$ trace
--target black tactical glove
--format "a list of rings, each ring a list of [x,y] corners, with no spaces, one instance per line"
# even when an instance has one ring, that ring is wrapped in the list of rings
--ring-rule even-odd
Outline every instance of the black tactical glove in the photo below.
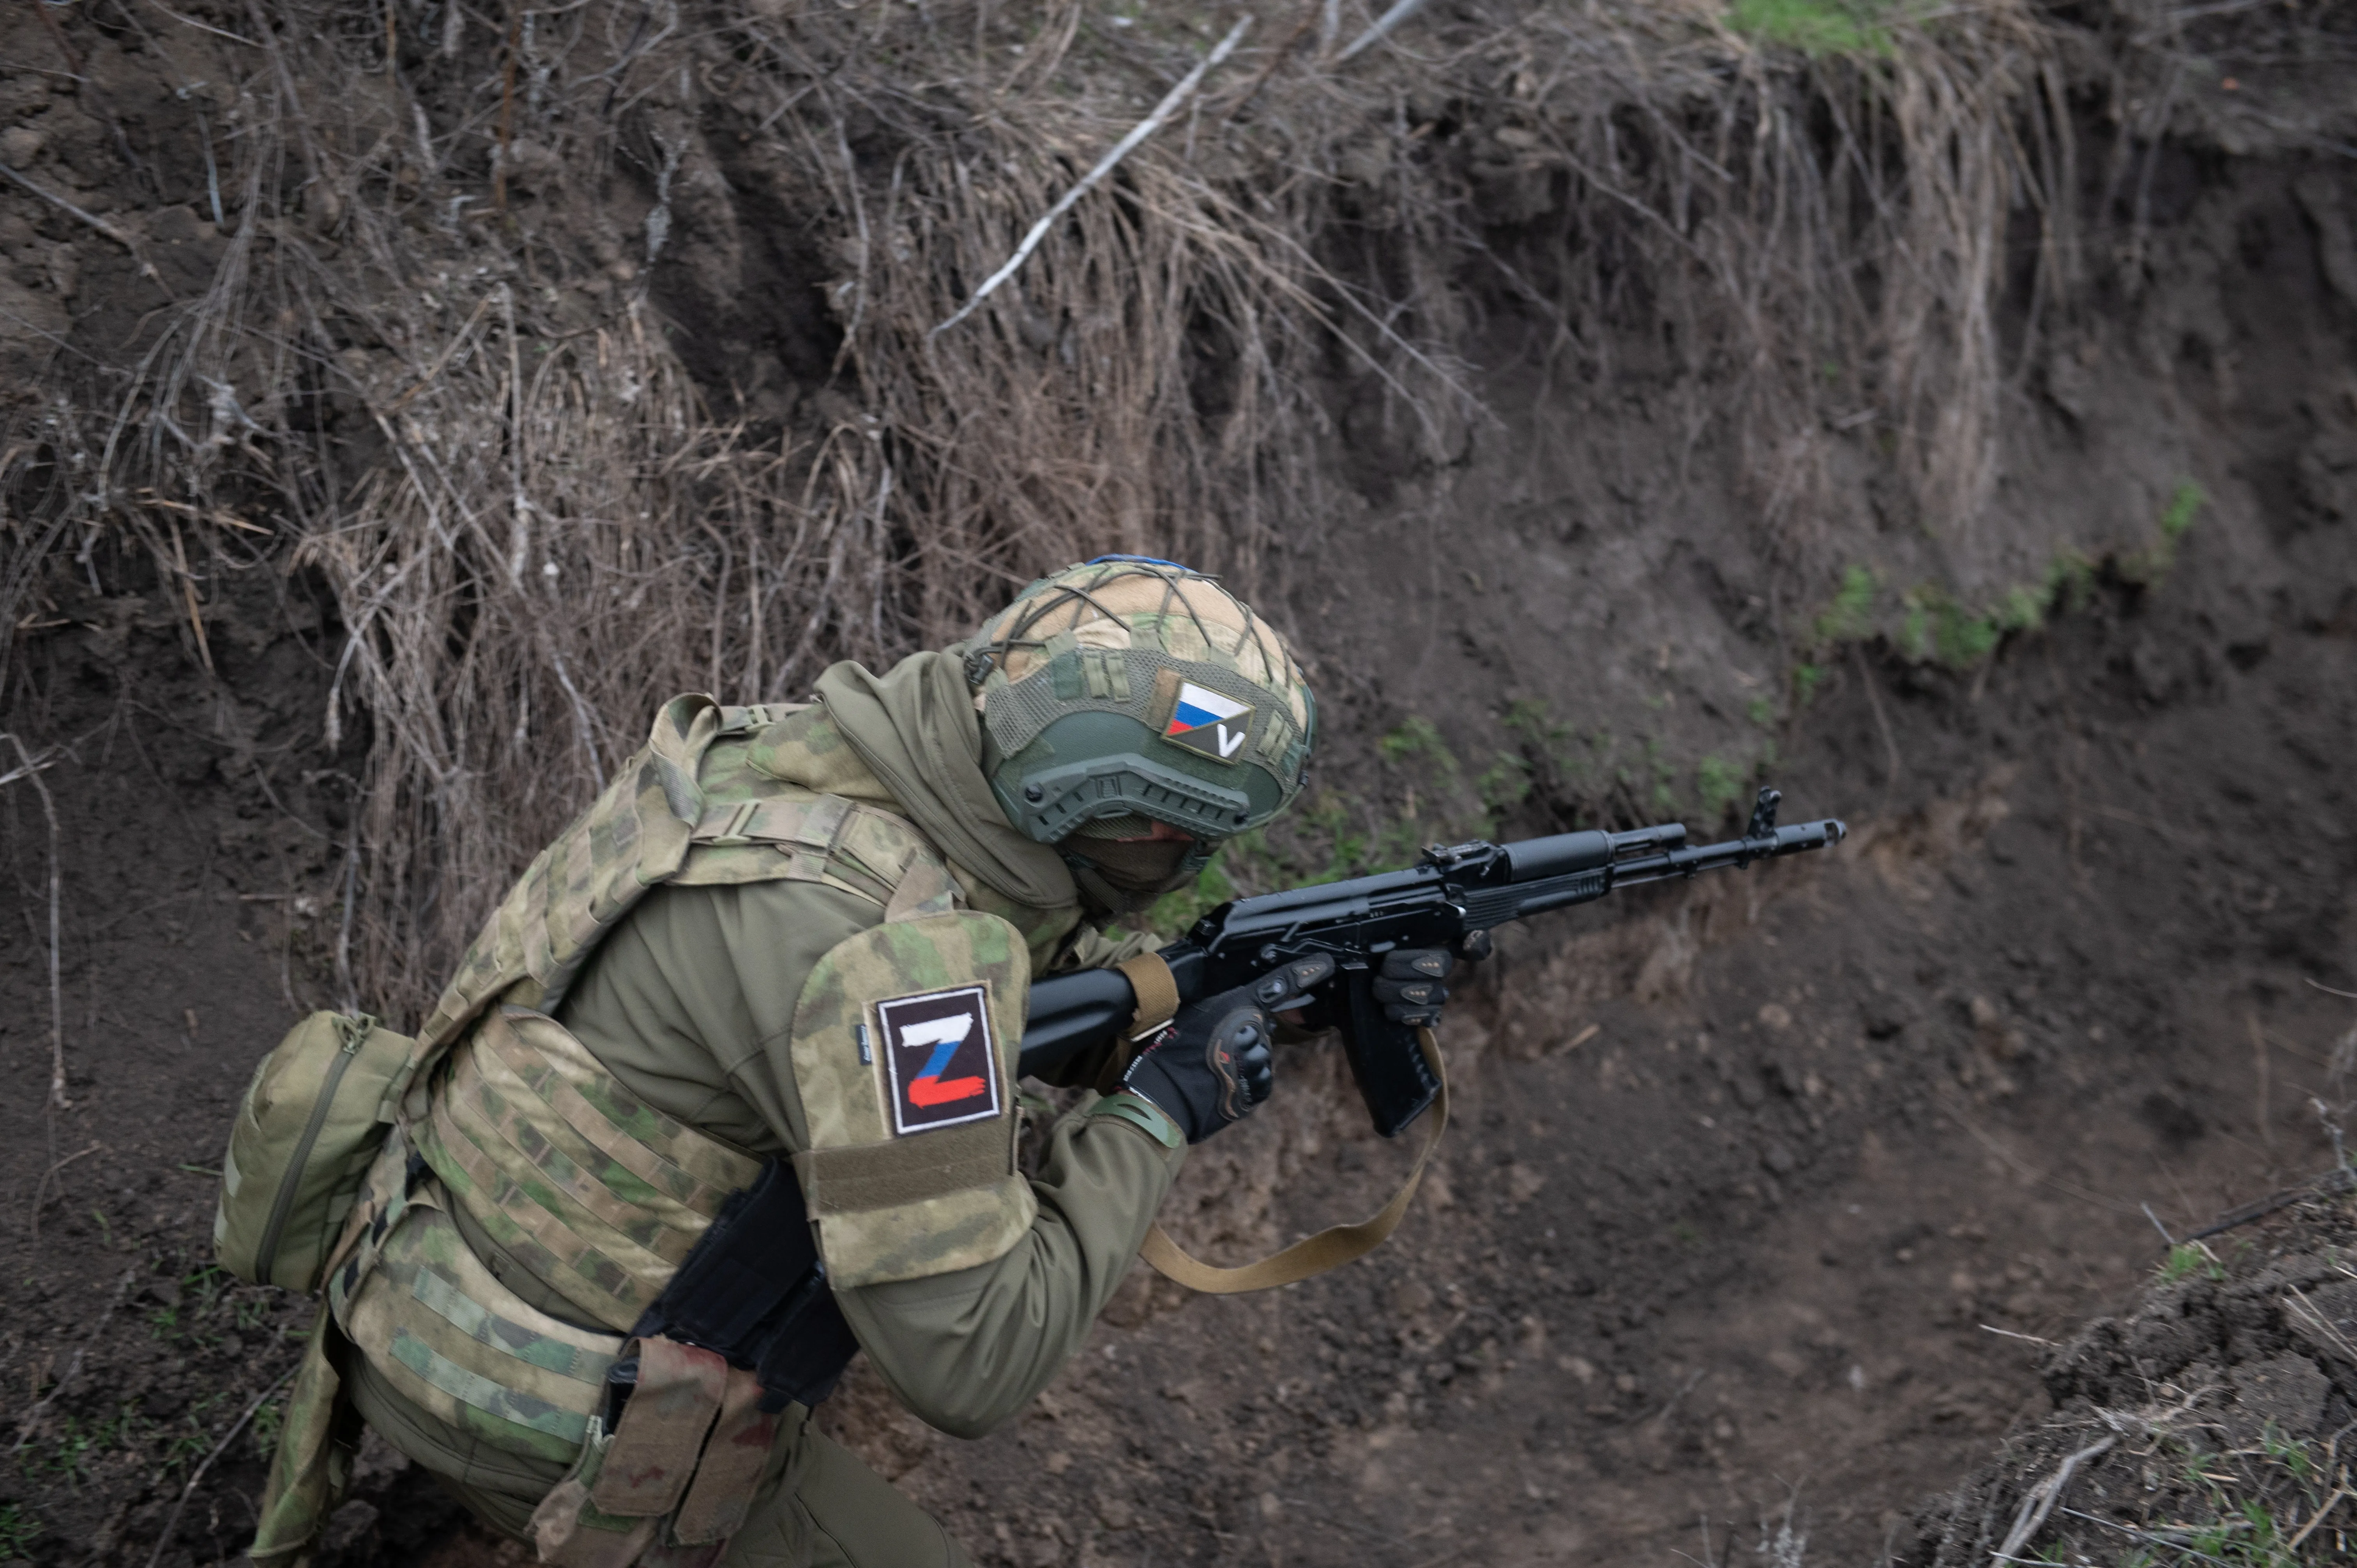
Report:
[[[1274,1012],[1297,1005],[1310,989],[1332,978],[1334,960],[1321,955],[1291,962],[1254,983],[1186,1005],[1133,1062],[1123,1078],[1124,1087],[1165,1112],[1193,1144],[1245,1116],[1271,1097],[1275,1065],[1269,1048]]]
[[[1444,982],[1455,967],[1456,958],[1448,950],[1437,948],[1417,950],[1397,949],[1384,954],[1370,990],[1391,1021],[1403,1026],[1437,1026],[1449,993]]]

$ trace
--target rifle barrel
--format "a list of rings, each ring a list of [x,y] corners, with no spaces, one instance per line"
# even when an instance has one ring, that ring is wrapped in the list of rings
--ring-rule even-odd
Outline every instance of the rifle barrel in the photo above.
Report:
[[[1675,848],[1658,854],[1621,862],[1612,868],[1611,883],[1615,886],[1636,886],[1676,876],[1690,876],[1704,871],[1746,866],[1755,861],[1838,843],[1846,834],[1846,823],[1838,819],[1824,819],[1815,822],[1781,826],[1765,833],[1704,846]]]
[[[1771,800],[1754,818],[1754,832],[1727,843],[1688,847],[1683,824],[1664,824],[1618,833],[1591,830],[1495,845],[1479,842],[1436,853],[1422,865],[1340,883],[1317,885],[1238,901],[1212,912],[1184,940],[1163,950],[1183,997],[1193,997],[1258,971],[1256,955],[1283,950],[1300,932],[1333,931],[1338,940],[1365,942],[1370,926],[1383,928],[1385,945],[1429,926],[1435,942],[1600,897],[1619,888],[1727,868],[1841,842],[1847,829],[1838,818],[1775,827]],[[1031,986],[1018,1073],[1040,1074],[1118,1032],[1134,1015],[1137,1001],[1128,978],[1115,969],[1044,976]],[[1458,881],[1458,867],[1472,872],[1469,881]]]

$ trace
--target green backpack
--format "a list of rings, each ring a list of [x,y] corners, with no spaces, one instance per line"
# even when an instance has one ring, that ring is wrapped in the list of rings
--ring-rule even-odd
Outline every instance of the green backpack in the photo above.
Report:
[[[367,1015],[322,1011],[304,1018],[261,1062],[239,1108],[224,1160],[213,1236],[218,1263],[238,1279],[310,1293],[319,1288],[330,1251],[395,1117],[393,1093],[414,1042]]]

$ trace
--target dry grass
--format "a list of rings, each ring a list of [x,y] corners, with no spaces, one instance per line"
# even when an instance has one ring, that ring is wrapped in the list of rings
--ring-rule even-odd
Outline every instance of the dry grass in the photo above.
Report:
[[[1424,12],[1347,64],[1336,57],[1373,13],[1312,3],[1278,11],[966,321],[935,333],[1035,221],[1207,48],[1233,16],[1157,5],[1126,27],[1077,0],[1016,5],[590,0],[515,12],[514,48],[441,0],[245,0],[141,23],[183,79],[229,83],[221,184],[231,240],[207,291],[167,308],[129,373],[94,380],[63,355],[46,401],[8,434],[1,608],[16,625],[51,563],[102,549],[142,551],[186,598],[200,642],[203,570],[292,558],[327,579],[348,632],[324,728],[367,732],[353,967],[367,996],[397,1009],[430,994],[498,885],[636,742],[653,702],[682,688],[746,699],[794,695],[833,658],[877,660],[960,635],[1034,572],[1107,548],[1176,555],[1275,592],[1287,554],[1319,548],[1340,409],[1377,406],[1352,432],[1428,465],[1457,457],[1482,413],[1457,359],[1485,312],[1512,308],[1550,325],[1566,373],[1612,376],[1616,347],[1650,334],[1698,414],[1737,421],[1765,522],[1788,556],[1806,556],[1832,423],[1878,423],[1934,527],[1967,531],[1988,497],[2001,372],[1992,317],[2008,217],[2072,183],[2053,44],[2024,0],[1974,0],[1925,14],[1871,6],[1860,46],[1817,57],[1760,42],[1705,4],[1465,5]],[[672,342],[646,287],[670,266],[713,266],[715,224],[741,209],[737,244],[780,228],[823,286],[826,381],[791,418],[725,384],[722,345]],[[2050,214],[2042,294],[2068,286],[2068,230]]]

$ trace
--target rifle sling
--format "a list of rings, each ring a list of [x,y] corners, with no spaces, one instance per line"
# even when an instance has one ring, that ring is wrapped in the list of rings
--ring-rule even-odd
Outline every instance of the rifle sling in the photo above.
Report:
[[[1405,1214],[1448,1120],[1448,1090],[1437,1038],[1429,1028],[1417,1029],[1419,1046],[1440,1084],[1431,1131],[1402,1187],[1380,1212],[1359,1223],[1335,1226],[1296,1242],[1273,1255],[1240,1268],[1223,1268],[1203,1263],[1182,1250],[1157,1223],[1148,1230],[1140,1248],[1140,1256],[1159,1273],[1184,1286],[1203,1294],[1230,1294],[1269,1289],[1308,1279],[1364,1256],[1391,1234]]]
[[[1137,1004],[1128,1023],[1113,1037],[1092,1085],[1100,1094],[1109,1096],[1119,1092],[1125,1071],[1137,1054],[1139,1039],[1160,1029],[1173,1018],[1182,1005],[1175,978],[1167,961],[1157,953],[1149,950],[1111,966],[1127,979]]]
[[[1124,1034],[1125,1042],[1149,1029],[1157,1028],[1175,1016],[1180,1005],[1177,982],[1167,961],[1157,952],[1146,951],[1113,966],[1130,981],[1138,1006]]]

